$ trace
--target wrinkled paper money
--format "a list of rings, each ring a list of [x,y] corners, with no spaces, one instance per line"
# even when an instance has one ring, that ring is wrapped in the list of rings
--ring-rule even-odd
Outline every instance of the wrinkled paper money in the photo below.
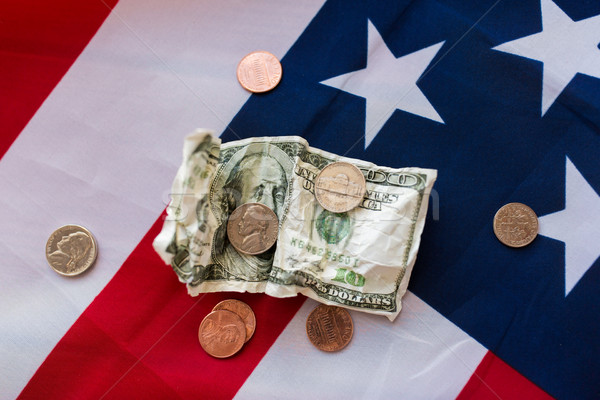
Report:
[[[301,293],[323,303],[383,315],[393,320],[401,310],[401,299],[407,288],[412,268],[415,262],[428,205],[428,198],[437,174],[436,170],[416,168],[393,169],[311,148],[303,138],[293,136],[252,138],[223,144],[208,131],[199,130],[185,139],[183,162],[175,178],[163,229],[154,241],[154,248],[165,262],[171,265],[181,281],[187,284],[189,294],[195,296],[202,292],[233,291],[263,292],[274,297],[289,297]],[[279,232],[276,245],[265,253],[255,256],[238,253],[228,241],[226,227],[229,215],[240,205],[249,202],[259,202],[271,208],[279,218]],[[345,161],[357,166],[366,177],[366,193],[359,207],[345,213],[333,213],[323,209],[314,197],[314,181],[321,168],[335,161]]]

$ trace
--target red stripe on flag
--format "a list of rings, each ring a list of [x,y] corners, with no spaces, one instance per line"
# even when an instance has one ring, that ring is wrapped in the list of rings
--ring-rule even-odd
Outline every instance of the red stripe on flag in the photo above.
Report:
[[[0,158],[4,155],[13,142],[92,38],[118,0],[81,1],[77,0],[58,0],[54,1],[34,0],[12,0],[0,2],[0,118],[3,133],[0,137]]]
[[[474,373],[457,398],[463,400],[471,399],[486,400],[496,400],[500,399],[504,400],[515,399],[542,400],[552,399],[552,397],[496,356],[492,353],[488,351]]]
[[[20,395],[21,399],[54,398],[60,399],[111,398],[232,398],[301,306],[305,298],[301,296],[287,299],[276,299],[263,294],[217,293],[202,295],[195,298],[188,296],[184,285],[178,281],[173,271],[161,261],[152,248],[152,241],[162,227],[164,214],[152,227],[115,276],[60,341],[43,363]],[[203,317],[210,312],[216,303],[227,298],[237,298],[249,304],[256,314],[257,326],[254,336],[237,355],[228,359],[214,359],[202,350],[197,338],[198,328]]]

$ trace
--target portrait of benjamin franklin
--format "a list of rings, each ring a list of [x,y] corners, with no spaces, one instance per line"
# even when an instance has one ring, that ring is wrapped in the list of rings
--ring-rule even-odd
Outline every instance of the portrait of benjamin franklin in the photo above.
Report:
[[[286,154],[277,148],[271,149],[264,151],[248,152],[238,160],[233,160],[235,163],[228,174],[222,189],[222,198],[220,207],[224,215],[228,216],[240,205],[254,202],[264,204],[274,211],[280,221],[283,216],[288,190],[291,171],[291,162]],[[256,281],[266,279],[271,269],[275,247],[260,255],[252,256],[239,253],[229,242],[225,233],[226,225],[226,217],[215,237],[215,250],[214,259],[230,273],[239,278],[250,281]],[[250,232],[248,240],[254,240],[255,232]]]

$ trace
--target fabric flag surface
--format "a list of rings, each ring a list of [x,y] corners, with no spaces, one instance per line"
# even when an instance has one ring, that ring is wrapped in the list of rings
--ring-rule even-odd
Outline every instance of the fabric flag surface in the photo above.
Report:
[[[466,2],[455,0],[348,1],[174,1],[106,0],[82,2],[25,0],[0,3],[0,184],[2,188],[0,243],[0,399],[238,398],[491,399],[600,399],[600,2],[594,1],[543,0]],[[180,162],[183,138],[198,127],[218,131],[223,142],[258,136],[302,136],[315,148],[393,168],[413,166],[438,170],[417,259],[400,315],[393,323],[382,317],[353,312],[354,338],[343,351],[330,354],[315,349],[306,338],[305,319],[317,303],[302,297],[279,299],[260,294],[212,293],[192,298],[151,246],[163,223],[170,187]],[[229,359],[213,359],[198,345],[198,324],[217,302],[228,297],[243,300],[253,308],[257,321],[256,333],[240,353]],[[94,233],[100,250],[95,266],[85,274],[71,279],[57,274],[46,264],[44,248],[51,231],[65,224],[81,224]],[[528,246],[516,249],[502,245],[493,234],[492,221],[497,209],[509,202],[527,203],[539,217],[539,236]],[[260,48],[280,58],[284,72],[280,84],[271,92],[251,95],[238,84],[234,71],[241,57]]]

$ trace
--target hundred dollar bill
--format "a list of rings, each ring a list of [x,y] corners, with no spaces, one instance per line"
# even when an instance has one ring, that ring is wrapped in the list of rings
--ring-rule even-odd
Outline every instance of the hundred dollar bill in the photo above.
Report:
[[[154,242],[155,249],[187,285],[190,295],[216,291],[239,291],[262,292],[278,297],[294,296],[300,293],[324,303],[387,316],[392,321],[401,310],[401,299],[405,292],[416,257],[428,205],[428,198],[437,174],[435,170],[416,168],[397,169],[377,166],[369,162],[343,157],[311,147],[300,137],[272,137],[247,139],[219,145],[219,141],[206,131],[199,131],[185,140],[184,161],[174,181],[172,199],[163,229]],[[279,232],[276,245],[267,252],[255,257],[238,253],[228,241],[226,231],[227,218],[235,208],[247,202],[259,202],[271,208],[279,218]],[[314,197],[315,178],[324,167],[336,161],[345,161],[359,168],[366,179],[366,192],[359,206],[345,213],[333,213],[322,208]]]

